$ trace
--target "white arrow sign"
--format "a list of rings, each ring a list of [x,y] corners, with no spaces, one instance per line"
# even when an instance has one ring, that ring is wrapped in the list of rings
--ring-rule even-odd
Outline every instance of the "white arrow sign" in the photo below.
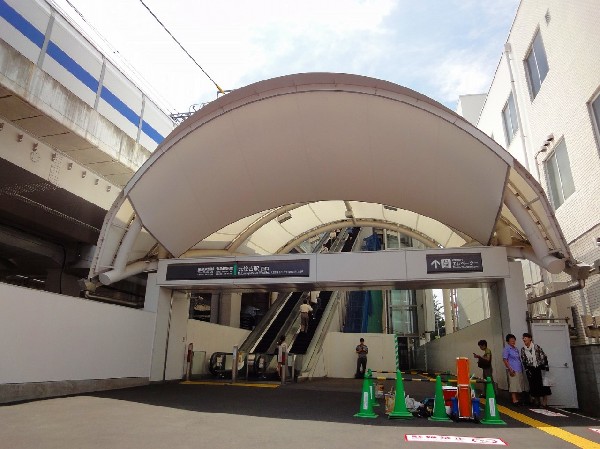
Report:
[[[438,260],[433,260],[431,263],[432,266],[434,266],[434,268],[438,268],[441,264]]]

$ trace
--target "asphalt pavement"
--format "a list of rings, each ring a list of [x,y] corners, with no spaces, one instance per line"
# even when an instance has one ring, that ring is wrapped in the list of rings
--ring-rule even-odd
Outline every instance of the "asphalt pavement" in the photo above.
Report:
[[[513,448],[541,448],[548,449],[572,447],[600,448],[600,434],[590,429],[600,429],[600,421],[556,409],[533,411],[528,407],[499,406],[500,414],[506,425],[485,425],[473,422],[434,422],[422,417],[409,420],[386,418],[383,399],[377,400],[381,405],[373,408],[378,418],[358,418],[354,416],[361,408],[362,379],[322,379],[279,386],[276,382],[247,383],[241,381],[234,385],[224,381],[155,384],[146,386],[0,406],[0,449],[45,448],[236,448],[261,449],[274,447],[312,449],[383,448],[402,447],[418,449],[436,447],[438,442],[453,442],[452,447],[474,447],[486,445],[507,445]],[[404,382],[406,393],[418,400],[434,396],[435,382]],[[388,391],[395,385],[395,381],[385,381],[384,390]]]

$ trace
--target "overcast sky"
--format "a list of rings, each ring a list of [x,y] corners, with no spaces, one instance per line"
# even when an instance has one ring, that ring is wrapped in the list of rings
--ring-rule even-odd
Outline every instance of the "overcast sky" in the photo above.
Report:
[[[498,63],[520,0],[345,0],[265,1],[221,0],[215,1],[191,0],[143,0],[211,77],[225,90],[238,88],[265,79],[293,73],[318,71],[354,73],[386,80],[414,89],[454,109],[459,95],[486,92]],[[126,61],[145,81],[135,80],[146,92],[150,84],[158,101],[172,111],[185,112],[194,104],[216,99],[216,87],[174,42],[138,0],[53,0],[63,11],[76,19],[82,28],[87,26],[75,12],[68,2],[111,44],[114,58]]]

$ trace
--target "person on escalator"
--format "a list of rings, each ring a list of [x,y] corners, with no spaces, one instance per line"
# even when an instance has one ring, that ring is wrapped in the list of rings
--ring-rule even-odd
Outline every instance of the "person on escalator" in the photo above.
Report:
[[[300,313],[301,323],[300,328],[300,332],[307,332],[309,323],[309,315],[313,310],[311,306],[308,303],[307,299],[304,299],[299,309]]]
[[[285,366],[287,354],[287,345],[285,341],[285,335],[281,335],[277,342],[277,368],[278,374],[281,379],[282,375],[282,367]]]
[[[311,292],[310,299],[310,305],[313,309],[311,315],[313,320],[316,319],[316,315],[317,311],[319,308],[320,297],[315,293],[317,292]]]

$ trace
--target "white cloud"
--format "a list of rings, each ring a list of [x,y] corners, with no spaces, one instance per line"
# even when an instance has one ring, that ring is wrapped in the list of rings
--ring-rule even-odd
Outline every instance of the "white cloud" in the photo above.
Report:
[[[518,0],[501,0],[481,2],[477,0],[424,0],[418,3],[402,0],[308,0],[301,2],[267,0],[256,2],[225,0],[214,2],[143,0],[216,82],[224,89],[236,88],[263,79],[297,72],[328,71],[357,73],[403,84],[443,102],[455,102],[458,94],[486,91],[501,51],[501,43],[488,44],[492,28],[506,38],[508,22]],[[125,59],[178,111],[185,111],[192,103],[214,100],[217,90],[156,22],[138,0],[70,0],[111,42]],[[69,10],[65,0],[55,0]]]
[[[347,59],[354,54],[359,62],[347,61],[346,67],[361,66],[377,56],[373,48],[350,55],[353,49],[360,50],[362,40],[379,33],[381,23],[394,6],[393,0],[309,0],[302,2],[268,0],[259,2],[241,2],[237,0],[227,0],[216,2],[192,2],[188,0],[144,1],[211,77],[224,89],[236,88],[261,78],[301,71],[308,71],[342,66],[336,62],[336,54]],[[193,102],[213,100],[217,90],[212,84],[154,20],[138,0],[69,0],[117,49],[119,53],[177,110],[186,110]],[[72,11],[65,0],[55,0],[66,11]]]
[[[454,102],[458,100],[459,95],[483,93],[487,93],[493,72],[490,68],[490,60],[463,52],[452,52],[446,57],[434,68],[430,68],[432,75],[432,82],[439,92],[440,98],[439,100],[445,102]]]

